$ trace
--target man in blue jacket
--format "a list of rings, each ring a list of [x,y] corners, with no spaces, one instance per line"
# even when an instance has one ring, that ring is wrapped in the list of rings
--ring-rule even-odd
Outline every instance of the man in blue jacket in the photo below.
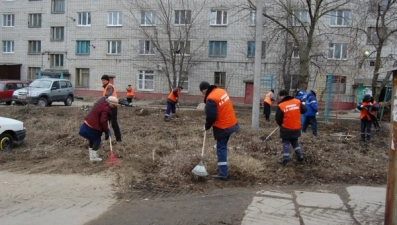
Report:
[[[301,101],[302,104],[305,104],[306,102],[307,95],[303,90],[297,89],[295,91],[295,98]],[[301,122],[301,126],[303,126],[305,119],[305,114],[301,114],[300,118]]]
[[[306,102],[307,111],[305,115],[305,120],[303,124],[302,131],[305,132],[309,124],[311,125],[313,135],[316,136],[317,136],[317,127],[316,114],[318,111],[318,105],[316,97],[316,92],[315,90],[311,90],[307,95]]]

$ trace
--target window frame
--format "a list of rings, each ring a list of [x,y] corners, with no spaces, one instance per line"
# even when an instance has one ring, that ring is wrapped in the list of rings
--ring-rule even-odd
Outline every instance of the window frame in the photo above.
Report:
[[[41,54],[41,40],[29,40],[28,43],[28,54],[33,55],[37,54]]]
[[[209,49],[208,56],[211,57],[227,57],[228,46],[228,42],[226,41],[209,41],[209,46],[208,51]],[[215,53],[218,52],[220,53]],[[218,45],[220,46],[217,46]]]
[[[38,72],[41,71],[41,67],[28,67],[27,73],[28,71],[27,78],[29,80],[39,79],[38,78]]]
[[[153,41],[147,40],[139,40],[139,55],[155,55],[155,46]],[[149,46],[146,45],[150,44],[149,45]]]
[[[326,80],[325,78],[326,86],[326,91],[327,89],[329,84],[328,79],[329,76],[332,76],[332,88],[331,93],[335,93],[346,94],[347,79],[347,76],[337,75],[326,75]],[[341,79],[341,83],[340,81],[341,87],[340,85],[339,91],[337,85],[339,82],[339,76]]]
[[[122,41],[120,40],[110,40],[106,41],[108,42],[107,54],[110,55],[120,55],[122,51]],[[115,50],[115,52],[112,51]],[[113,46],[116,45],[115,47]]]
[[[140,26],[156,26],[156,12],[151,10],[144,10],[142,11],[141,12],[141,17]],[[150,18],[148,15],[150,12]]]
[[[51,0],[51,13],[54,14],[64,14],[65,12],[66,5],[65,0]]]
[[[123,15],[121,11],[109,11],[108,14],[108,22],[107,26],[113,26],[111,27],[118,26],[122,26],[122,15]],[[115,15],[116,13],[116,17],[115,19]],[[116,22],[116,23],[114,22],[115,20]]]
[[[91,12],[78,12],[77,19],[78,17],[77,21],[77,25],[81,27],[84,27],[91,26]]]
[[[301,58],[299,56],[299,50],[295,44],[294,42],[290,42],[286,43],[288,44],[288,49],[289,47],[292,51],[291,52],[291,58],[295,58],[297,59]]]
[[[2,53],[9,54],[11,54],[15,52],[15,44],[14,40],[3,40],[2,42],[3,48]]]
[[[64,67],[64,54],[50,54],[50,67],[53,68],[59,68]]]
[[[2,27],[14,27],[15,25],[15,14],[3,14],[3,18]]]
[[[334,10],[330,12],[330,18],[329,23],[330,27],[346,27],[350,26],[350,22],[351,10]],[[340,22],[341,24],[338,23]],[[340,15],[341,14],[343,15]],[[338,21],[339,20],[341,21]]]
[[[76,40],[76,55],[90,55],[90,46],[91,48],[90,40]]]
[[[154,91],[155,86],[155,80],[156,74],[154,70],[139,70],[138,73],[137,90],[144,91]],[[152,83],[151,87],[147,88],[146,89],[147,85],[145,84],[150,83],[148,82]],[[146,78],[146,76],[152,76],[152,79]],[[142,78],[139,77],[142,76]]]
[[[174,25],[186,25],[191,24],[191,10],[174,10],[174,15],[175,13],[174,20]]]
[[[257,11],[253,10],[250,11],[249,20],[249,26],[256,26],[256,15]],[[262,21],[264,27],[266,22],[266,17],[264,16],[262,16]],[[263,13],[265,13],[265,11],[263,8]]]
[[[227,26],[228,24],[228,14],[227,10],[217,9],[211,9],[210,14],[210,25],[213,26]],[[219,17],[220,15],[220,19]],[[218,21],[219,20],[221,21]]]
[[[247,41],[247,57],[250,58],[254,58],[255,56],[255,41]],[[264,41],[262,41],[262,45],[261,58],[266,58],[266,42]]]
[[[220,88],[225,88],[226,86],[226,72],[222,72],[216,71],[214,73],[214,85]]]
[[[32,14],[28,14],[28,27],[31,28],[41,28],[42,24],[42,14],[40,13],[30,13]],[[38,18],[33,18],[36,17]]]
[[[76,68],[75,83],[75,87],[78,88],[89,88],[89,87],[90,81],[89,83],[90,77],[90,69],[88,68]]]
[[[346,43],[329,43],[328,56],[328,60],[347,60],[348,56],[348,50],[347,52],[348,44]],[[337,53],[339,53],[339,57],[335,57],[337,56]],[[332,54],[332,57],[329,56]]]
[[[375,45],[379,44],[379,38],[378,36],[376,27],[368,27],[367,30],[367,43],[365,44]]]
[[[306,10],[296,10],[292,12],[295,14],[291,15],[292,22],[291,20],[291,22],[292,26],[297,27],[305,26],[309,24],[309,12]],[[304,13],[306,14],[306,18],[303,17],[302,13]],[[302,22],[304,23],[302,26]],[[298,13],[299,15],[299,16],[297,15]]]
[[[180,55],[189,56],[190,54],[190,50],[191,42],[189,41],[185,41],[175,40],[174,43],[174,52],[176,55]]]
[[[64,27],[62,26],[53,26],[55,27],[51,27],[51,41],[63,41],[64,39]],[[60,35],[62,36],[60,38],[56,38]],[[62,33],[59,33],[60,32]]]

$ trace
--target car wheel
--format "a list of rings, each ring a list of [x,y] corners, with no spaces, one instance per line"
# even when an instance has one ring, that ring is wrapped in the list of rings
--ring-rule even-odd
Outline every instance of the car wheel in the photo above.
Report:
[[[0,150],[11,150],[13,146],[13,139],[11,135],[7,133],[3,133],[0,137]]]
[[[42,107],[46,107],[48,103],[47,99],[43,97],[41,97],[38,102],[37,105]]]
[[[6,105],[11,105],[12,101],[6,101]]]
[[[64,102],[65,106],[71,106],[73,101],[72,96],[68,96],[66,100]]]

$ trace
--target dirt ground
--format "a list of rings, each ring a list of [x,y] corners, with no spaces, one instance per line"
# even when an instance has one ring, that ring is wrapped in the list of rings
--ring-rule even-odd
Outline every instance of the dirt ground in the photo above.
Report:
[[[165,107],[120,107],[118,120],[123,137],[123,143],[113,142],[113,149],[120,162],[119,166],[107,167],[103,163],[90,163],[88,156],[88,142],[78,135],[79,128],[91,106],[77,107],[54,106],[45,108],[34,106],[10,106],[1,108],[1,116],[10,117],[23,121],[27,130],[27,135],[25,143],[9,152],[0,152],[0,170],[28,173],[71,174],[76,173],[84,175],[101,174],[114,177],[114,184],[121,196],[141,192],[161,193],[198,191],[202,192],[216,188],[233,187],[255,187],[263,185],[315,185],[339,183],[348,184],[377,185],[386,183],[388,159],[389,133],[387,124],[381,124],[382,128],[379,132],[373,131],[372,142],[360,142],[360,120],[340,120],[336,122],[319,122],[319,137],[313,137],[310,129],[299,139],[306,158],[303,163],[297,163],[295,159],[285,167],[277,164],[277,160],[281,158],[282,145],[277,130],[264,145],[263,141],[277,126],[274,120],[266,122],[260,117],[260,128],[255,130],[251,129],[251,110],[238,110],[236,114],[241,127],[240,132],[233,134],[229,142],[229,170],[231,178],[228,182],[196,177],[190,171],[199,163],[203,139],[203,125],[205,120],[204,111],[177,109],[177,117],[172,117],[169,123],[162,121]],[[204,163],[209,174],[216,174],[216,152],[212,145],[216,144],[211,132],[207,132]],[[99,153],[106,161],[110,151],[109,142],[103,140]],[[340,134],[348,135],[352,138],[340,137]]]

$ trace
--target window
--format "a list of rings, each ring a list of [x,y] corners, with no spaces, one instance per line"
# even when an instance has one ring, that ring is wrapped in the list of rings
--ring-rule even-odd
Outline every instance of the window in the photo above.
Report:
[[[141,26],[155,26],[155,19],[156,15],[154,11],[142,11],[141,14]]]
[[[76,68],[75,85],[78,88],[89,88],[89,78],[90,72],[88,68]]]
[[[182,88],[181,92],[186,93],[188,93],[189,89],[189,83],[188,76],[186,72],[183,72],[183,75],[180,77],[181,81],[180,86],[182,86],[183,90]]]
[[[9,40],[5,40],[4,42],[3,40],[3,53],[14,53],[14,41]]]
[[[14,27],[14,14],[3,14],[3,24],[2,22],[3,27]]]
[[[254,57],[255,55],[255,41],[248,41],[247,44],[247,57]],[[266,42],[264,41],[262,41],[262,47],[261,58],[265,58],[266,54]]]
[[[189,55],[190,53],[190,41],[174,41],[174,50],[175,54],[180,55]]]
[[[155,75],[153,70],[141,70],[139,71],[138,84],[138,90],[153,91],[154,89],[154,79]]]
[[[210,41],[209,44],[209,56],[222,57],[226,57],[227,55],[227,41]]]
[[[29,16],[28,21],[29,19],[28,26],[30,28],[37,28],[41,27],[41,21],[42,23],[41,19],[42,21],[41,17],[42,18],[41,14],[29,14]]]
[[[288,44],[288,53],[291,54],[291,58],[299,58],[299,52],[298,47],[294,44],[296,43],[290,42]]]
[[[329,44],[328,59],[342,60],[347,59],[347,44],[333,43],[331,43]]]
[[[179,25],[190,24],[191,22],[191,10],[175,10],[175,25]]]
[[[51,61],[50,64],[51,62],[51,67],[63,67],[64,65],[64,58],[63,54],[51,54],[50,57]]]
[[[330,12],[330,26],[349,26],[350,16],[350,10],[336,10]]]
[[[64,13],[65,11],[65,0],[52,0],[51,3],[52,4],[51,7],[52,11],[50,12],[55,13]]]
[[[121,41],[119,40],[117,41],[108,41],[108,52],[106,53],[111,54],[121,54]]]
[[[301,87],[299,80],[300,82],[300,77],[302,76],[295,74],[290,74],[290,89],[297,89],[301,88],[300,85]]]
[[[367,30],[367,44],[379,44],[379,38],[377,32],[376,27],[368,27]]]
[[[82,40],[77,40],[76,43],[76,54],[79,55],[89,55],[90,53],[90,41]]]
[[[152,41],[144,40],[140,40],[139,43],[139,54],[144,55],[151,55],[155,54],[154,49],[154,45]]]
[[[27,78],[29,80],[33,80],[38,78],[38,74],[40,70],[40,67],[28,67],[28,71]]]
[[[30,54],[40,54],[41,52],[41,41],[37,40],[31,40],[27,43],[29,43],[29,47],[28,52]]]
[[[326,87],[329,88],[329,85],[331,85],[332,91],[332,93],[336,93],[345,94],[346,92],[346,78],[345,76],[333,75],[327,75],[326,83]],[[332,84],[329,83],[332,81]]]
[[[64,27],[51,27],[51,40],[54,41],[63,41],[64,37]]]
[[[292,26],[299,26],[306,25],[308,24],[308,20],[309,16],[308,11],[302,10],[304,11],[294,11],[294,15],[292,15]]]
[[[90,12],[79,12],[78,15],[78,26],[90,26],[91,24],[91,19]]]
[[[227,17],[227,11],[219,10],[211,10],[210,21],[210,25],[227,25],[228,22]]]
[[[370,6],[372,11],[376,11],[378,10],[378,6],[380,6],[380,10],[385,10],[388,4],[388,1],[390,0],[370,0]]]
[[[256,24],[256,13],[257,15],[256,11],[251,11],[249,17],[249,25],[251,26],[255,26]],[[261,17],[263,18],[262,24],[265,25],[265,21],[266,17],[265,16]],[[263,12],[265,12],[264,9]]]
[[[122,12],[109,12],[108,15],[108,26],[122,26]]]
[[[224,88],[226,83],[226,72],[215,72],[214,75],[214,85],[218,87]]]

